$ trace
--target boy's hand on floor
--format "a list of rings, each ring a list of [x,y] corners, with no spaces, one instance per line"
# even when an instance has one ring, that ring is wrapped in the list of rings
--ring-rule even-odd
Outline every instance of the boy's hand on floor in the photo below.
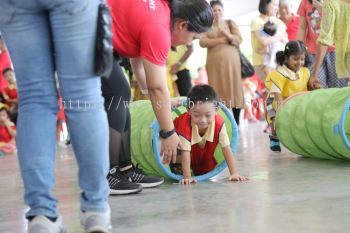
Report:
[[[179,184],[183,184],[186,185],[191,184],[195,184],[197,181],[195,179],[191,178],[183,178],[185,179],[181,179],[179,182]]]
[[[229,180],[232,181],[241,181],[239,182],[244,181],[248,181],[249,179],[247,177],[241,176],[238,174],[233,174],[229,176]]]

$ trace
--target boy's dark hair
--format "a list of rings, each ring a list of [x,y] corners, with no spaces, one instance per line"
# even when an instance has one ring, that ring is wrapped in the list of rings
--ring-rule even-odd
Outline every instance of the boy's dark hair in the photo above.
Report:
[[[215,106],[218,106],[219,104],[219,99],[217,94],[214,89],[210,86],[206,84],[201,84],[191,88],[187,96],[187,107],[190,107],[194,105],[195,104],[203,103],[207,102],[211,102],[215,104]]]
[[[264,24],[263,31],[266,33],[271,36],[274,36],[276,34],[277,30],[277,25],[272,22],[272,21],[269,20]]]
[[[302,54],[304,53],[305,55],[305,62],[304,67],[306,67],[310,64],[310,60],[308,55],[306,46],[305,46],[304,42],[303,42],[299,40],[292,40],[287,43],[284,51],[280,51],[276,53],[276,60],[279,65],[283,65],[285,60],[291,56],[293,55]]]
[[[260,0],[259,5],[259,12],[264,15],[267,15],[268,11],[268,3],[269,5],[272,0]]]
[[[13,72],[13,69],[10,67],[8,67],[4,69],[2,73],[4,76],[5,74],[6,73],[10,71]]]
[[[211,2],[210,0],[210,5],[212,8],[216,5],[218,5],[222,8],[224,8],[224,7],[223,3],[219,0],[212,0]]]
[[[209,31],[211,29],[213,22],[213,13],[210,5],[204,0],[171,0],[170,4],[171,12],[171,20],[173,26],[177,19],[182,19],[188,21],[187,30],[192,32],[201,33]]]

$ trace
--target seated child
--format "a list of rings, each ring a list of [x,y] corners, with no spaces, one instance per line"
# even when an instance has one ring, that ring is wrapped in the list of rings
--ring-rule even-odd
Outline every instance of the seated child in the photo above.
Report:
[[[220,144],[226,161],[227,162],[230,174],[229,181],[244,181],[248,178],[239,175],[236,169],[235,163],[224,121],[222,117],[217,114],[218,106],[218,97],[214,90],[210,85],[200,84],[191,89],[187,97],[187,112],[177,117],[174,121],[175,128],[180,138],[182,144],[181,153],[181,163],[183,175],[183,179],[179,182],[182,184],[190,184],[196,182],[195,180],[191,178],[191,168],[195,176],[207,173],[214,169],[217,163],[214,157],[214,154],[217,144]]]
[[[8,82],[8,86],[4,88],[4,90],[2,94],[4,98],[4,103],[9,106],[9,112],[11,120],[12,120],[15,124],[17,120],[18,106],[18,94],[16,81],[14,72],[12,68],[6,68],[3,72],[4,79],[5,78]]]
[[[4,104],[0,103],[0,153],[3,154],[10,154],[15,152],[16,150],[15,141],[16,131],[16,127],[13,122],[10,121],[8,111],[8,107]]]
[[[270,142],[270,150],[281,152],[280,144],[277,135],[276,136],[275,121],[276,111],[285,99],[296,93],[306,91],[308,90],[308,84],[310,76],[310,72],[308,68],[306,68],[308,62],[307,59],[307,51],[303,42],[295,40],[287,43],[284,50],[277,53],[276,58],[278,63],[278,67],[268,75],[265,81],[265,85],[269,92],[266,102],[267,115],[266,120],[271,125]]]
[[[3,96],[4,96],[6,102],[10,107],[15,106],[17,107],[18,101],[18,97],[17,86],[14,71],[11,69],[13,68],[6,68],[3,72],[3,74],[4,78],[8,81],[8,85],[4,90]]]
[[[262,55],[264,67],[266,75],[268,75],[272,70],[276,68],[276,53],[279,51],[283,50],[284,48],[285,43],[280,42],[282,41],[278,41],[273,43],[272,43],[267,46],[268,49]],[[269,20],[264,24],[264,26],[261,32],[261,35],[265,37],[271,37],[277,34],[278,32],[278,28],[276,24]]]

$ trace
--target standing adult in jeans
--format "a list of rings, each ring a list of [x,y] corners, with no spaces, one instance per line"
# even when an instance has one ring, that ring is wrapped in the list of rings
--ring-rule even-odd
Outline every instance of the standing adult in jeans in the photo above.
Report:
[[[118,56],[129,57],[131,65],[136,78],[143,92],[148,92],[154,111],[161,128],[160,137],[162,138],[161,153],[164,157],[163,163],[176,162],[177,149],[181,142],[175,131],[171,115],[170,96],[166,81],[166,61],[170,48],[182,44],[189,44],[202,33],[210,29],[213,19],[211,8],[205,0],[157,0],[153,1],[111,0],[107,2],[111,8],[113,23],[113,45],[116,58],[111,76],[102,82],[102,89],[109,121],[110,143],[110,171],[107,177],[112,194],[138,193],[142,187],[153,187],[163,183],[162,178],[148,176],[139,167],[132,165],[130,151],[130,111],[123,103],[130,101],[130,87],[121,70],[118,60]]]
[[[93,67],[94,55],[93,48],[95,44],[97,15],[99,0],[84,0],[78,1],[56,0],[39,1],[29,0],[2,0],[0,10],[0,28],[13,62],[18,84],[19,96],[19,116],[17,130],[17,143],[20,168],[25,190],[24,199],[29,208],[26,214],[29,233],[58,233],[65,232],[62,221],[57,209],[57,201],[52,192],[55,183],[56,117],[58,110],[58,96],[54,76],[57,71],[60,89],[66,108],[65,110],[73,147],[79,167],[79,184],[82,191],[80,200],[81,206],[80,220],[85,232],[107,232],[110,227],[110,210],[107,200],[109,192],[108,184],[105,178],[108,171],[108,131],[106,114],[103,108],[103,101],[100,88],[100,78],[93,73]]]

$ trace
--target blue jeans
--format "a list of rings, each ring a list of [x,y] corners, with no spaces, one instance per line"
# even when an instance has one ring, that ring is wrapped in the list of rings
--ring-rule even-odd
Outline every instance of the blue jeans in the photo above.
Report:
[[[79,169],[79,183],[81,190],[81,210],[103,212],[107,210],[109,189],[106,177],[109,168],[108,149],[108,128],[106,114],[104,110],[100,78],[93,74],[94,46],[95,42],[97,15],[99,0],[2,0],[0,10],[0,29],[13,62],[18,84],[19,96],[19,115],[17,129],[17,144],[20,167],[25,189],[24,200],[30,208],[26,217],[40,215],[51,217],[57,217],[57,201],[52,192],[55,183],[56,117],[58,110],[58,97],[55,76],[57,71],[59,87],[64,103],[68,126]]]

